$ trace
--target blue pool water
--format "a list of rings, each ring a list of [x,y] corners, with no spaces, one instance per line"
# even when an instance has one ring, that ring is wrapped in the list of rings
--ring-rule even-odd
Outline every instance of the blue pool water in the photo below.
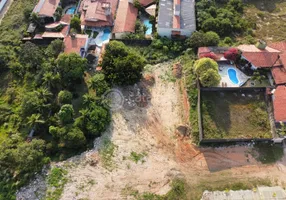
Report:
[[[75,13],[76,7],[77,6],[74,6],[72,7],[68,9],[67,8],[66,14],[67,14],[71,15]]]
[[[145,26],[149,27],[148,28],[145,34],[147,35],[151,35],[152,33],[152,25],[149,20],[150,19],[145,19],[143,22]]]
[[[103,43],[107,43],[109,41],[111,32],[109,28],[108,30],[107,28],[105,29],[99,33],[100,34],[96,37],[95,41],[96,39],[95,43],[96,41],[96,45],[101,47]]]
[[[232,69],[228,69],[228,74],[230,79],[234,84],[238,84],[239,83],[239,79],[238,81],[236,70]]]
[[[104,29],[103,34],[101,37],[101,39],[103,42],[109,39],[110,37],[110,33],[112,32],[108,29]]]

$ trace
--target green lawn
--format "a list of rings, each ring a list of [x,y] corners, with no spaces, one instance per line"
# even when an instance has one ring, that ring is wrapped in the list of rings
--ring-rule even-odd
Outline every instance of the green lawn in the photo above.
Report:
[[[263,92],[254,94],[254,92],[247,94],[243,92],[241,93],[237,92],[220,92],[217,91],[213,92],[202,92],[202,115],[203,121],[204,139],[218,139],[225,138],[223,139],[238,138],[272,138],[270,130],[270,124],[268,118],[268,114],[266,108],[266,104],[264,100]],[[246,94],[245,97],[241,97],[242,93]],[[252,97],[247,96],[250,94]]]

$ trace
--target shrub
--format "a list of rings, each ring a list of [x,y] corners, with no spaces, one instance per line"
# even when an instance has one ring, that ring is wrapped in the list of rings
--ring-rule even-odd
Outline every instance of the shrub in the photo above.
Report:
[[[60,91],[58,95],[58,100],[60,104],[70,104],[72,100],[72,93],[66,90],[62,90],[64,91]]]

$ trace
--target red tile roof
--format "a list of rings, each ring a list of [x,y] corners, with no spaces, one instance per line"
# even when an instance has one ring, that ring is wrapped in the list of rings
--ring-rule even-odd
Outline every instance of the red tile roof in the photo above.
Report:
[[[278,61],[277,60],[278,56],[280,53],[280,51],[272,48],[268,46],[265,49],[265,50],[258,49],[255,45],[241,45],[237,47],[239,48],[237,49],[241,50],[243,56],[256,67],[261,68],[265,68],[275,66],[280,66],[282,62]]]
[[[80,49],[85,46],[88,39],[88,35],[76,34],[74,39],[70,35],[65,37],[64,40],[65,49],[64,50],[65,53],[70,53],[74,52],[76,53],[80,53]]]
[[[275,84],[279,85],[280,84],[286,84],[286,72],[285,65],[282,66],[274,67],[271,69],[272,75],[275,81]]]
[[[139,0],[139,2],[140,2],[142,6],[147,6],[155,2],[153,1],[155,0]]]
[[[216,60],[222,60],[220,59],[224,58],[224,52],[228,50],[230,48],[224,47],[199,47],[198,50],[198,57],[201,58],[205,57],[205,55],[207,55],[211,53],[216,57]]]
[[[113,24],[114,19],[116,10],[118,4],[118,0],[82,0],[79,10],[81,13],[81,24],[83,25],[95,27],[110,26],[114,25]],[[108,10],[110,10],[110,14],[106,14],[109,13]]]
[[[38,4],[35,6],[33,12],[38,13],[38,15],[46,16],[50,17],[54,17],[53,16],[59,4],[60,0],[39,0]]]
[[[273,102],[274,108],[274,117],[276,122],[283,121],[281,122],[286,122],[286,87],[284,86],[278,86],[275,91],[274,94]]]
[[[242,56],[243,56],[256,67],[261,68],[269,68],[275,66],[281,66],[281,61],[279,60],[277,61],[279,53],[275,52],[242,52]]]
[[[272,70],[272,74],[275,80],[275,83],[278,84],[285,84],[286,82],[286,42],[276,42],[278,43],[273,43],[269,44],[269,46],[280,51],[281,51],[280,58],[281,61],[283,65],[279,67],[274,67]]]
[[[138,13],[138,9],[134,7],[134,5],[127,0],[120,0],[116,17],[113,33],[118,33],[129,32],[134,33],[135,31],[135,26]]]

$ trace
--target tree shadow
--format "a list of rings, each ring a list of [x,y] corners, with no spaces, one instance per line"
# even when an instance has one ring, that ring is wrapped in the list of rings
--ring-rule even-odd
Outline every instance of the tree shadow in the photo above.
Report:
[[[283,146],[279,144],[273,144],[273,142],[257,142],[255,143],[237,143],[234,145],[228,146],[228,144],[215,147],[205,147],[200,149],[207,164],[208,168],[210,172],[216,172],[228,169],[250,165],[255,165],[272,164],[278,162],[284,165],[283,158],[285,161],[284,151]]]

